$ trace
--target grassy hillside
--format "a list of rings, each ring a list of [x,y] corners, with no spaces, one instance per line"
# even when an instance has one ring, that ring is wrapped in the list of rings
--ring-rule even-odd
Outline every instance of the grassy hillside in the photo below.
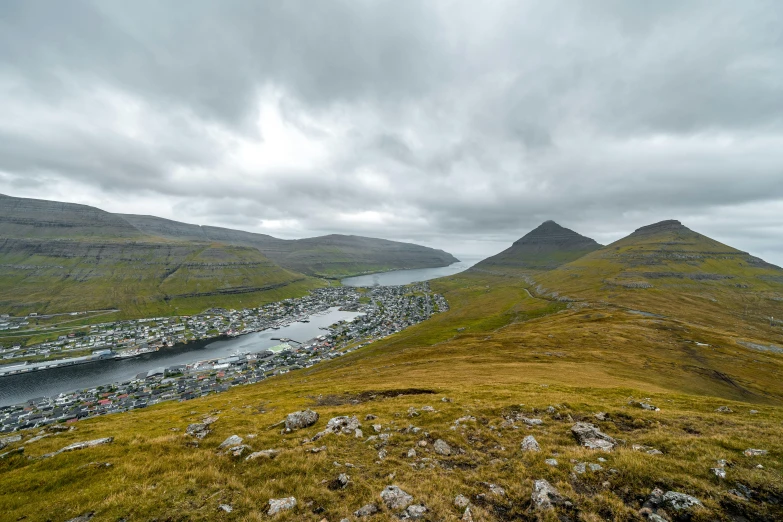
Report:
[[[23,454],[0,461],[0,511],[7,520],[59,520],[95,511],[95,520],[359,520],[351,513],[372,501],[381,506],[381,513],[367,520],[391,520],[398,511],[384,507],[378,494],[387,485],[396,484],[428,508],[425,520],[460,520],[464,511],[452,503],[458,493],[470,498],[473,520],[646,520],[638,513],[655,487],[695,495],[704,505],[685,514],[664,508],[657,513],[665,520],[780,520],[783,516],[783,439],[778,435],[783,418],[783,355],[738,347],[733,338],[754,320],[718,321],[703,326],[698,315],[678,314],[656,317],[632,313],[613,303],[590,300],[570,304],[538,296],[523,278],[471,273],[432,282],[433,289],[446,294],[452,310],[335,361],[207,398],[78,422],[75,430],[32,442],[26,433]],[[569,431],[574,421],[590,421],[621,442],[611,454],[579,447]],[[277,458],[248,461],[221,454],[216,446],[235,433],[255,450],[280,449]],[[314,443],[302,442],[324,428],[328,419],[337,415],[357,415],[365,437],[330,435]],[[537,479],[547,479],[571,503],[549,511],[537,511],[530,499]],[[321,413],[317,425],[285,435],[276,424],[289,412],[309,407]],[[73,442],[113,436],[112,444],[38,460],[40,456]],[[208,415],[218,416],[212,431],[196,448],[184,429]],[[266,516],[269,498],[297,497],[297,508],[274,517]],[[541,452],[522,452],[520,442],[532,434],[541,446]],[[454,451],[447,456],[432,451],[435,439],[445,440]],[[780,330],[758,333],[757,340],[772,344]],[[726,459],[724,480],[712,473],[719,459]],[[389,439],[368,441],[376,423]],[[343,489],[335,484],[339,473],[348,473],[351,482]],[[599,464],[601,469],[575,472],[578,463]],[[766,449],[765,456],[746,457],[746,448]],[[634,450],[634,444],[657,449],[660,455]],[[542,419],[542,425],[528,426],[520,417]],[[654,404],[660,411],[641,409],[638,401]],[[493,494],[489,484],[503,487],[505,495]],[[231,514],[218,509],[220,504],[232,505]],[[310,450],[322,445],[327,449],[314,455]],[[714,411],[727,405],[733,413]],[[556,467],[544,463],[555,457]],[[607,412],[601,421],[594,414]]]
[[[31,312],[48,313],[114,308],[122,310],[118,317],[138,317],[199,312],[212,306],[247,307],[302,294],[325,283],[281,268],[267,259],[255,249],[213,243],[110,240],[50,240],[0,239],[0,311],[19,315]]]
[[[267,235],[216,227],[192,225],[150,216],[120,215],[130,224],[147,234],[168,239],[210,241],[256,248],[278,265],[294,271],[310,275],[335,279],[367,273],[392,270],[446,266],[458,260],[444,251],[413,244],[359,236],[338,234],[293,240],[283,240]]]

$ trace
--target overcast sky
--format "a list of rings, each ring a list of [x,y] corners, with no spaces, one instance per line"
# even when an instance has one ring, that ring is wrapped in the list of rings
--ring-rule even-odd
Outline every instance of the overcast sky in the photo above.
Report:
[[[0,3],[0,193],[83,203],[118,212],[156,215],[187,222],[231,227],[289,238],[334,233],[349,233],[417,242],[458,253],[493,254],[548,218],[606,244],[652,222],[673,218],[700,232],[783,265],[783,14],[779,1],[591,1],[289,1],[48,1],[6,0]]]

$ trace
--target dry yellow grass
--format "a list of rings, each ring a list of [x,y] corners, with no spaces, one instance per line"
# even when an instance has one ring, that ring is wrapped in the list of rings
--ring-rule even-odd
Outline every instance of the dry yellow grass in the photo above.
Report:
[[[729,520],[740,515],[749,520],[780,520],[783,516],[783,468],[781,356],[750,351],[735,344],[735,324],[717,322],[709,328],[683,314],[670,313],[666,319],[638,316],[609,303],[575,307],[531,297],[522,278],[467,274],[432,283],[448,297],[452,311],[334,361],[198,400],[163,404],[135,412],[81,421],[75,430],[25,445],[25,456],[0,461],[0,520],[60,521],[94,510],[96,520],[267,520],[267,500],[292,495],[299,501],[295,509],[278,515],[275,520],[340,520],[371,501],[380,504],[379,491],[395,483],[428,507],[427,520],[459,520],[463,513],[451,503],[458,493],[472,498],[474,520],[556,520],[555,514],[533,512],[530,500],[534,479],[546,478],[575,504],[557,513],[572,520],[642,520],[637,511],[655,486],[696,495],[706,506],[694,512],[694,520]],[[597,423],[605,432],[625,442],[614,453],[600,454],[578,447],[570,433],[572,422],[582,419]],[[282,451],[276,459],[247,462],[216,453],[219,443],[237,433],[255,450],[274,448]],[[301,441],[323,429],[329,417],[354,414],[361,420],[365,438],[331,435],[313,444]],[[290,412],[310,407],[322,416],[316,425],[288,435],[270,427]],[[114,436],[112,444],[40,460],[36,458],[72,442]],[[198,448],[191,447],[184,428],[211,413],[220,417]],[[436,393],[364,400],[368,391],[427,389]],[[542,426],[503,425],[503,416],[516,411],[545,421]],[[377,422],[390,437],[383,461],[378,459],[379,441],[366,442]],[[443,457],[431,451],[433,441],[439,437],[465,453]],[[532,433],[543,448],[539,453],[522,453],[519,442]],[[733,462],[724,481],[709,472],[719,458]],[[739,482],[757,492],[747,501],[727,492]],[[576,462],[597,463],[600,455],[602,471],[573,474]],[[350,474],[351,484],[343,490],[328,487],[341,471]],[[630,399],[651,401],[662,411],[646,411],[628,403]],[[656,447],[663,455],[650,455],[632,450],[633,443]],[[750,458],[741,453],[750,446],[769,450],[766,456]],[[486,482],[505,488],[506,497],[489,496]],[[394,512],[384,509],[373,520],[393,519]],[[610,421],[597,421],[592,414],[608,411]],[[313,455],[308,449],[325,444],[328,451]],[[455,419],[468,415],[477,419],[455,426]],[[555,455],[560,465],[551,468],[543,461]],[[726,404],[734,413],[716,413],[715,409]],[[231,504],[233,513],[219,511],[219,504]],[[410,424],[423,429],[417,434],[405,430]],[[92,462],[109,462],[111,467],[88,466]],[[409,407],[418,408],[420,415],[409,417]],[[376,415],[378,420],[364,421],[366,414]],[[438,411],[420,412],[428,404]],[[406,457],[412,447],[418,457]]]

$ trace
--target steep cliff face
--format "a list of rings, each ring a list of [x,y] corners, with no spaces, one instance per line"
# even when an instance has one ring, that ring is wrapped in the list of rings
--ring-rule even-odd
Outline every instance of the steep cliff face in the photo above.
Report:
[[[331,235],[293,240],[284,240],[267,235],[217,227],[192,225],[150,216],[121,215],[131,224],[146,234],[176,240],[204,240],[251,247],[257,249],[280,266],[306,274],[330,277],[342,277],[363,273],[389,270],[446,266],[459,260],[449,253],[420,245],[352,235]]]
[[[583,236],[552,221],[547,221],[515,242],[508,249],[477,264],[476,268],[482,269],[499,268],[530,270],[550,270],[580,257],[601,247],[602,246],[590,238]]]
[[[60,202],[11,197],[0,194],[0,237],[35,238],[81,237],[136,238],[144,235],[120,216],[90,206]]]

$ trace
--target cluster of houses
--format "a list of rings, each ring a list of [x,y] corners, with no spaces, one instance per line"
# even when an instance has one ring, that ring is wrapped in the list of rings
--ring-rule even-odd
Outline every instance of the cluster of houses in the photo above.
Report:
[[[307,296],[296,299],[289,299],[256,308],[237,310],[213,309],[194,316],[161,317],[102,323],[62,335],[55,340],[24,346],[17,344],[0,347],[0,357],[5,365],[36,356],[43,356],[47,361],[71,358],[91,354],[95,356],[84,359],[103,358],[110,354],[119,358],[135,356],[162,348],[195,340],[208,339],[220,336],[233,336],[280,327],[335,306],[357,303],[361,295],[356,289],[347,287],[331,287],[316,290]]]
[[[324,334],[295,346],[284,343],[260,353],[237,354],[229,357],[157,369],[137,375],[135,379],[62,394],[56,397],[41,397],[17,405],[0,407],[0,433],[58,423],[71,423],[83,418],[137,409],[168,400],[187,400],[226,390],[233,386],[256,383],[270,376],[312,366],[322,361],[338,357],[424,320],[433,314],[448,310],[448,305],[442,296],[431,293],[427,283],[419,283],[411,286],[376,287],[363,294],[357,289],[342,287],[320,289],[303,298],[287,300],[250,310],[213,310],[197,316],[116,323],[103,326],[104,330],[127,331],[121,326],[128,324],[147,332],[142,325],[156,324],[156,335],[174,325],[184,325],[188,334],[209,336],[213,331],[241,333],[260,330],[292,320],[306,320],[307,315],[336,306],[364,313],[351,321],[342,321],[331,326]]]

